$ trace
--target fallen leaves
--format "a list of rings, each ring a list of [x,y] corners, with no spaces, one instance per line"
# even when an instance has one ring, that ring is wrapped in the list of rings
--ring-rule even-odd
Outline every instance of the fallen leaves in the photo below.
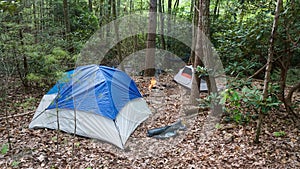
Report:
[[[47,129],[29,130],[28,126],[33,114],[9,118],[9,124],[2,120],[0,128],[6,128],[8,125],[12,144],[12,148],[6,153],[0,156],[0,168],[11,168],[15,167],[24,168],[123,168],[241,168],[300,168],[300,132],[288,118],[282,118],[286,112],[274,111],[265,120],[261,137],[262,142],[258,145],[253,143],[255,135],[256,123],[253,121],[246,125],[239,125],[221,122],[212,132],[212,134],[207,140],[200,140],[203,138],[202,127],[206,121],[209,114],[208,111],[190,107],[186,101],[187,92],[182,88],[172,81],[172,77],[167,75],[160,77],[159,81],[155,87],[150,91],[148,90],[149,80],[142,77],[135,77],[138,87],[148,103],[153,114],[147,121],[141,124],[129,139],[125,150],[120,150],[109,144],[100,141],[68,134],[61,132],[58,140],[56,137],[56,131]],[[162,140],[153,139],[146,136],[147,130],[152,128],[165,126],[180,119],[185,119],[188,129],[179,133],[178,137]],[[15,114],[19,114],[24,112],[24,108],[19,106],[30,97],[41,98],[41,96],[33,96],[40,91],[31,92],[25,99],[22,88],[15,87],[10,91],[9,112]],[[1,130],[0,145],[6,144],[8,135],[6,130]],[[284,131],[286,134],[279,137],[274,136],[273,132]],[[19,103],[17,106],[13,103]]]

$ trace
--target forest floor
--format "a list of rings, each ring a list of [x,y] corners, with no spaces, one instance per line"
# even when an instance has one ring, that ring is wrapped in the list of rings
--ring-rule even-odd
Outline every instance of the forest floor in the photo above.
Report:
[[[209,110],[192,111],[188,101],[189,92],[174,82],[170,76],[162,76],[153,90],[148,89],[150,79],[141,77],[134,78],[140,90],[148,104],[153,114],[135,130],[127,142],[125,150],[121,150],[109,144],[96,140],[73,135],[62,132],[57,136],[57,131],[46,129],[29,130],[28,126],[36,108],[45,91],[38,89],[31,89],[24,93],[24,89],[19,85],[9,86],[6,102],[0,102],[2,109],[0,116],[0,145],[2,149],[0,156],[0,168],[117,168],[240,168],[300,168],[300,129],[296,127],[282,107],[269,113],[265,118],[260,139],[261,143],[257,144],[253,142],[255,137],[256,121],[252,120],[247,124],[243,125],[232,123],[225,123],[222,119],[211,132],[210,136],[203,139],[203,126],[208,123]],[[185,131],[179,131],[176,137],[164,139],[158,139],[146,136],[148,129],[165,126],[180,120],[188,127]],[[10,136],[11,148],[6,152],[4,147],[7,141]],[[283,136],[275,136],[273,132],[284,132]],[[5,118],[4,109],[9,113],[9,119]],[[299,101],[300,93],[298,92],[295,97]],[[12,80],[10,84],[17,84]]]

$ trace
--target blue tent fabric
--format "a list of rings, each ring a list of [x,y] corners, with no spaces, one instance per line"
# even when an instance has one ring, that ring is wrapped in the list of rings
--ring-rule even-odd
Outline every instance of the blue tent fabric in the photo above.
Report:
[[[62,109],[79,110],[92,113],[98,114],[111,119],[115,120],[118,113],[128,102],[134,99],[142,97],[134,81],[125,73],[117,69],[112,68],[104,66],[94,65],[88,65],[79,67],[74,70],[66,72],[65,76],[46,94],[52,94],[57,93],[57,96],[47,109],[53,109],[57,108]]]
[[[46,93],[49,94],[53,94],[58,93],[58,90],[62,88],[66,83],[68,83],[71,78],[72,74],[73,74],[74,70],[70,70],[70,71],[64,73],[61,79]]]

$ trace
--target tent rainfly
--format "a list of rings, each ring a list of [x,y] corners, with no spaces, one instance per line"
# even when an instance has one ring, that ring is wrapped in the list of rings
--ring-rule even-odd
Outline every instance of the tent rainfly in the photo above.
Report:
[[[174,81],[175,81],[180,84],[189,89],[193,88],[192,87],[192,83],[194,76],[195,75],[194,70],[192,65],[188,66],[183,67],[185,68],[180,69],[178,73],[174,76]],[[207,85],[205,80],[201,79],[200,87],[200,91],[206,91],[208,90]]]
[[[74,133],[83,136],[97,139],[105,141],[115,145],[123,150],[127,140],[131,134],[137,127],[140,123],[147,119],[151,113],[146,103],[133,80],[125,73],[119,70],[103,66],[92,65],[78,67],[74,70],[68,71],[46,95],[44,95],[28,128],[43,128],[58,129],[57,120],[59,123],[59,129],[68,133]]]

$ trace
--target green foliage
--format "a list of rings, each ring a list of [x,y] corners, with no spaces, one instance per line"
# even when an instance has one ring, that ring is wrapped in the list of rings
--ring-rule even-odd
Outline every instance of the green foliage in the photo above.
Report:
[[[290,85],[296,84],[299,80],[300,74],[300,68],[291,68],[293,69],[289,69],[287,75],[287,84]]]
[[[32,55],[32,59],[31,62],[34,63],[30,70],[30,72],[27,76],[28,81],[37,83],[39,86],[43,86],[46,84],[54,84],[61,76],[62,72],[66,69],[67,69],[67,62],[69,61],[73,61],[72,55],[71,57],[68,52],[58,47],[55,47],[50,54],[44,56],[38,55]]]
[[[211,27],[212,34],[211,39],[222,60],[225,67],[226,74],[233,76],[246,77],[251,75],[265,63],[268,52],[270,33],[274,16],[275,4],[270,0],[265,1],[246,1],[242,4],[238,1],[227,1],[221,2],[221,7],[220,15],[213,20]],[[280,23],[277,32],[275,44],[275,56],[276,58],[280,56],[287,57],[287,50],[292,57],[292,65],[296,66],[295,64],[299,63],[299,48],[295,47],[298,36],[296,32],[299,32],[300,26],[300,15],[299,11],[300,7],[299,3],[295,3],[292,8],[291,2],[284,2],[284,10],[280,16],[279,21]],[[257,77],[263,78],[263,74],[261,74]]]
[[[221,123],[217,123],[215,126],[216,129],[219,129],[223,127],[219,124]]]
[[[218,95],[215,93],[213,93],[207,97],[199,100],[199,107],[206,107],[218,103],[222,105],[225,105],[224,109],[226,117],[225,120],[229,122],[229,121],[233,121],[240,124],[247,123],[252,119],[256,119],[259,111],[261,111],[266,114],[272,109],[277,108],[281,103],[277,97],[277,92],[278,94],[279,87],[273,84],[269,86],[269,95],[266,100],[263,100],[262,94],[262,90],[261,90],[254,86],[249,85],[249,82],[243,82],[243,84],[239,84],[237,87],[235,86],[228,87],[227,89]]]
[[[287,134],[283,131],[278,131],[280,132],[273,132],[273,136],[278,137],[282,137],[286,135]]]
[[[24,110],[29,110],[27,109],[34,110],[36,108],[35,104],[37,101],[37,99],[33,97],[28,97],[30,98],[26,98],[25,102],[23,102],[20,106],[24,108]]]
[[[196,69],[197,75],[199,75],[199,77],[202,76],[208,76],[208,72],[207,68],[199,66],[197,66]]]
[[[77,3],[71,2],[69,2],[68,6],[72,6],[69,10],[69,15],[71,31],[71,37],[74,44],[75,44],[81,41],[86,41],[99,27],[98,19],[97,18],[93,13],[89,12],[87,1],[79,0],[81,1],[75,2]],[[61,20],[62,16],[64,16],[63,11],[63,1],[59,0],[55,0],[53,6],[54,4],[55,8],[52,8],[54,16],[57,20]],[[52,24],[56,25],[59,24],[55,22]]]
[[[13,1],[0,1],[0,11],[2,10],[4,12],[9,12],[11,14],[15,13],[18,9],[19,5],[20,6],[19,2],[20,4],[20,0],[14,0],[16,1],[11,2]]]
[[[50,139],[53,141],[57,141],[57,137],[55,136]]]
[[[9,145],[7,144],[3,144],[1,150],[1,154],[3,155],[7,154],[7,153],[9,150]]]
[[[20,162],[18,161],[13,161],[11,165],[13,168],[17,168],[19,166]]]

